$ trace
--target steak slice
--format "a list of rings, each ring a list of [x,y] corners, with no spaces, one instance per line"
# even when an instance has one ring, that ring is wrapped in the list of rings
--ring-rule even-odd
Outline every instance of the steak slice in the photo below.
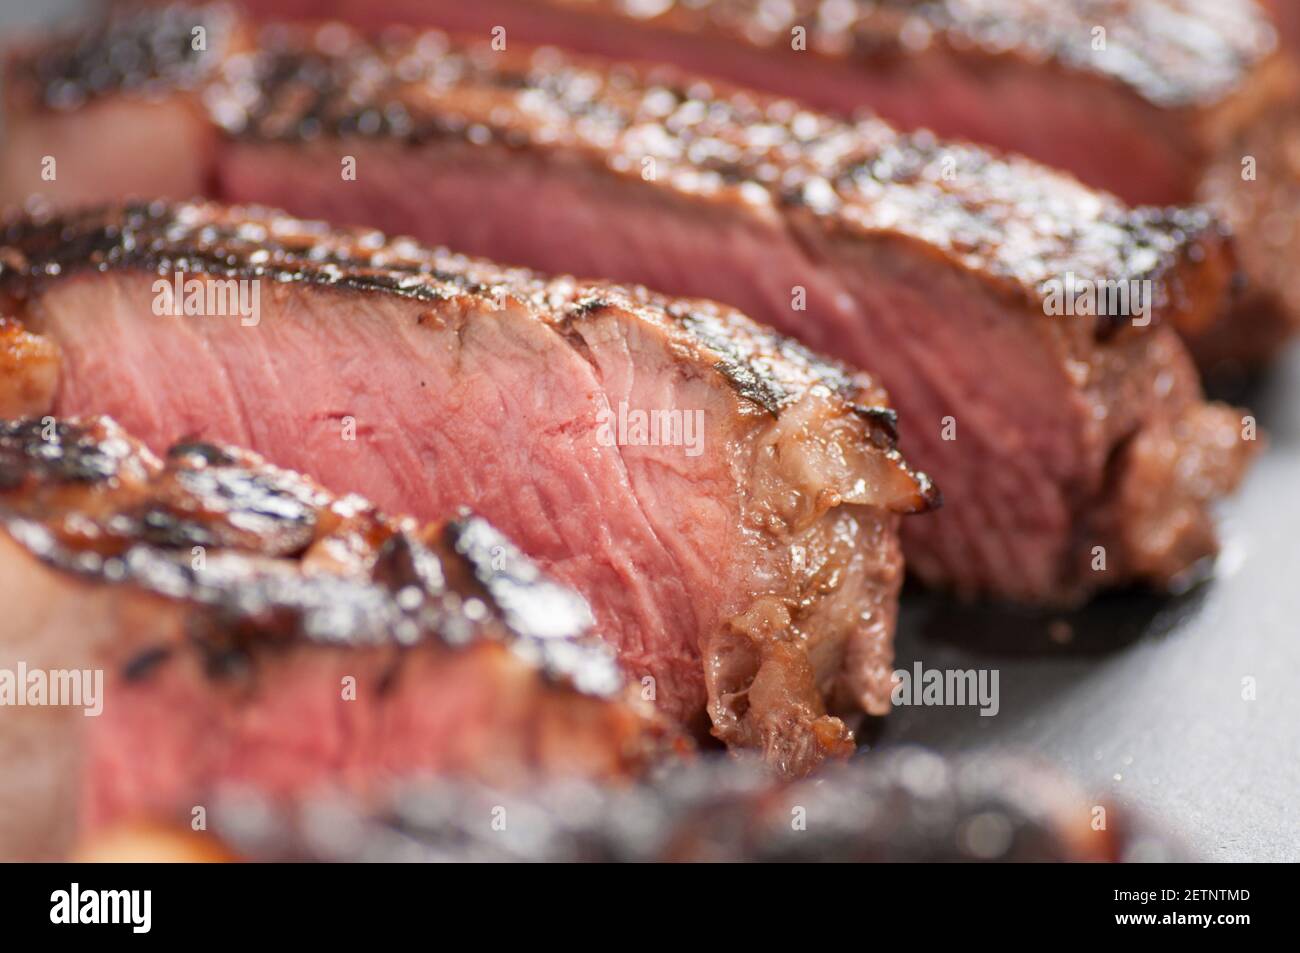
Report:
[[[106,418],[43,419],[0,423],[0,584],[5,612],[0,624],[0,678],[14,679],[0,713],[0,751],[9,770],[0,791],[0,858],[58,856],[82,832],[130,819],[188,814],[215,785],[247,782],[278,797],[300,796],[329,785],[365,797],[401,776],[437,773],[510,786],[549,775],[618,780],[635,774],[673,738],[623,683],[610,650],[589,636],[590,612],[578,594],[548,579],[487,521],[472,515],[420,528],[411,518],[389,518],[359,496],[335,497],[305,477],[270,466],[254,454],[208,443],[179,443],[161,461]],[[79,696],[93,718],[74,707],[31,707],[30,673],[98,672],[99,683]]]
[[[371,43],[334,24],[312,32],[281,27],[222,46],[210,30],[205,81],[170,82],[172,58],[154,64],[131,35],[162,43],[146,17],[107,40],[89,38],[26,60],[22,118],[44,142],[91,110],[125,108],[147,87],[151,106],[191,107],[196,130],[218,122],[226,135],[152,186],[161,193],[188,190],[197,176],[210,193],[378,227],[554,273],[599,274],[675,293],[727,301],[747,314],[880,376],[907,423],[902,447],[931,472],[943,472],[950,506],[936,517],[909,521],[903,533],[910,564],[923,578],[961,591],[1034,602],[1071,602],[1109,584],[1174,584],[1215,547],[1207,505],[1234,483],[1248,454],[1238,413],[1202,403],[1194,369],[1169,326],[1206,327],[1219,315],[1235,274],[1231,254],[1210,217],[1195,211],[1135,211],[1032,163],[890,129],[880,121],[843,122],[754,94],[711,87],[669,71],[643,72],[539,53],[456,46],[437,33]],[[1084,317],[1052,316],[1067,285],[1147,289],[1145,314],[1124,318],[1122,302],[1092,308]],[[140,114],[130,137],[104,138],[95,160],[113,166],[173,130]],[[122,44],[137,51],[133,72],[92,90],[86,66]],[[74,173],[46,194],[97,184],[112,193],[113,181]],[[81,97],[84,105],[65,112],[50,102]],[[173,37],[187,51],[189,30]]]
[[[1300,323],[1300,231],[1290,226],[1300,210],[1300,129],[1295,66],[1279,53],[1265,14],[1254,0],[849,0],[829,6],[817,0],[683,0],[636,4],[615,0],[331,0],[246,0],[240,5],[262,17],[333,17],[367,30],[390,24],[434,26],[486,39],[501,28],[508,43],[549,44],[624,59],[661,62],[803,101],[813,107],[844,116],[866,108],[904,129],[922,129],[1030,156],[1136,205],[1208,203],[1235,230],[1251,289],[1226,320],[1182,328],[1202,363],[1267,360]],[[1291,0],[1274,0],[1287,35],[1300,35]]]
[[[0,296],[9,296],[26,329],[57,350],[61,373],[47,409],[59,415],[109,412],[156,452],[190,435],[250,447],[279,465],[309,473],[335,492],[359,491],[387,509],[440,520],[469,504],[590,602],[602,637],[617,648],[625,670],[668,717],[694,724],[710,713],[715,734],[733,745],[762,747],[775,767],[800,774],[824,756],[851,751],[849,728],[828,712],[887,711],[900,563],[897,514],[925,510],[936,497],[927,480],[909,470],[894,447],[894,419],[880,388],[716,304],[660,298],[641,289],[540,278],[363,231],[339,231],[255,209],[160,203],[14,221],[0,243]],[[243,316],[235,306],[240,287],[258,300]],[[207,289],[192,300],[183,282]]]
[[[523,794],[452,781],[399,785],[378,803],[357,804],[350,798],[326,795],[288,801],[245,790],[216,795],[209,835],[200,836],[176,825],[122,826],[82,845],[78,856],[85,859],[233,859],[353,862],[738,862],[1152,861],[1183,858],[1182,848],[1134,816],[1108,807],[1103,829],[1094,827],[1096,807],[1071,783],[1034,762],[996,752],[944,758],[920,748],[900,748],[828,767],[817,778],[783,785],[746,764],[706,758],[666,768],[644,783],[614,790],[586,785],[544,785]]]

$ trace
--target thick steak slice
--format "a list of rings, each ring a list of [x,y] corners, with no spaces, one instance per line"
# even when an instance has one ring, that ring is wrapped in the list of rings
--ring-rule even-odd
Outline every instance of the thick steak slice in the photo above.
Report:
[[[817,778],[783,785],[746,764],[704,758],[668,768],[643,784],[617,789],[548,785],[521,792],[499,792],[480,785],[453,782],[398,785],[382,803],[357,804],[346,798],[323,796],[291,801],[245,791],[215,796],[209,836],[197,836],[180,826],[122,826],[83,845],[78,856],[97,860],[168,858],[338,861],[519,862],[856,862],[1055,861],[1092,862],[1181,859],[1185,851],[1135,816],[1109,807],[1101,830],[1093,802],[1069,781],[1031,761],[995,752],[946,758],[920,749],[903,747],[827,768]]]
[[[707,702],[715,733],[731,744],[762,747],[780,769],[797,772],[850,747],[847,727],[826,711],[887,711],[900,561],[896,514],[925,510],[935,495],[925,478],[911,473],[893,446],[893,414],[870,379],[822,361],[722,305],[659,298],[641,289],[544,279],[366,232],[337,231],[256,209],[159,203],[13,223],[0,244],[0,295],[10,295],[28,331],[58,348],[62,372],[49,404],[57,414],[109,412],[157,451],[190,434],[250,447],[280,465],[310,473],[332,490],[361,492],[388,509],[439,520],[468,503],[590,602],[599,627],[645,695],[674,719],[702,722]],[[205,303],[170,291],[180,273],[215,296]],[[259,295],[244,317],[217,289]]]
[[[107,419],[43,419],[0,423],[0,594],[0,688],[11,678],[0,714],[0,754],[7,768],[0,792],[0,858],[56,856],[81,832],[126,819],[188,813],[214,785],[247,783],[288,798],[331,785],[365,798],[397,777],[431,772],[511,785],[551,775],[611,780],[634,774],[672,739],[622,680],[610,650],[587,635],[591,612],[576,593],[546,578],[485,520],[473,515],[422,528],[409,518],[388,518],[359,496],[335,497],[304,477],[271,467],[253,454],[207,443],[180,443],[161,461]],[[30,707],[33,678],[83,670],[100,673],[79,699],[96,717],[74,707]]]
[[[751,93],[721,89],[675,74],[574,61],[552,50],[535,53],[455,46],[438,33],[371,44],[335,24],[313,33],[278,27],[263,34],[252,52],[222,53],[210,30],[204,93],[164,95],[175,57],[154,65],[129,28],[29,59],[14,95],[43,142],[90,110],[137,101],[135,88],[150,88],[149,102],[191,103],[196,129],[216,121],[227,135],[152,186],[161,193],[191,189],[196,168],[208,191],[375,226],[556,273],[599,274],[680,294],[714,298],[881,377],[905,419],[904,447],[932,471],[945,472],[949,507],[936,518],[909,521],[904,534],[911,564],[925,578],[970,593],[1058,603],[1135,579],[1166,586],[1215,548],[1207,505],[1234,483],[1248,452],[1233,411],[1203,405],[1192,365],[1169,325],[1203,328],[1221,313],[1235,270],[1213,220],[1200,212],[1137,212],[1033,163],[893,130],[879,121],[843,122]],[[176,131],[142,116],[133,138],[104,138],[99,162],[115,163]],[[1066,288],[1139,289],[1128,321],[1121,302],[1059,311]],[[113,46],[136,50],[132,71],[90,88],[85,65]],[[44,191],[51,196],[98,182],[106,192],[119,191],[111,180],[77,174]],[[63,111],[50,101],[80,97],[85,107]],[[673,600],[660,592],[661,612],[674,613]],[[188,51],[188,30],[172,38]]]
[[[333,0],[244,0],[243,6],[263,17],[335,17],[369,30],[389,23],[434,26],[485,39],[502,28],[508,44],[548,44],[625,59],[663,62],[796,99],[829,112],[846,115],[866,108],[904,129],[923,129],[1020,153],[1068,172],[1133,204],[1209,203],[1238,233],[1251,290],[1227,322],[1184,329],[1202,361],[1267,359],[1300,322],[1300,231],[1290,225],[1300,211],[1299,117],[1295,66],[1279,54],[1267,20],[1256,0],[847,0],[827,5],[819,0],[666,0],[645,4],[606,0]],[[1274,0],[1285,35],[1300,35],[1294,0]]]

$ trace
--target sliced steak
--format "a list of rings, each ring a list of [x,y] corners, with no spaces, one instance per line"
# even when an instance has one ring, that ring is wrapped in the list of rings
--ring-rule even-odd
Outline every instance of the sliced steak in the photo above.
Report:
[[[592,617],[581,596],[547,578],[483,518],[468,515],[422,528],[409,518],[389,518],[359,496],[335,497],[304,477],[272,467],[251,453],[209,443],[183,442],[160,461],[107,419],[43,419],[0,423],[0,582],[5,610],[0,626],[0,684],[11,678],[0,712],[0,755],[9,769],[0,791],[0,858],[57,856],[79,833],[128,819],[188,814],[215,785],[247,782],[279,797],[300,796],[329,785],[365,798],[400,776],[438,773],[509,786],[548,776],[621,779],[637,773],[672,737],[623,683],[611,652],[586,634]],[[85,671],[99,673],[74,697],[33,696],[35,683]]]
[[[1300,122],[1295,67],[1279,54],[1266,17],[1255,0],[852,0],[827,5],[819,0],[672,0],[643,4],[612,0],[342,0],[244,0],[241,5],[263,17],[334,17],[368,30],[391,23],[434,26],[486,39],[500,29],[509,44],[549,44],[625,59],[663,62],[796,99],[836,114],[868,109],[907,130],[920,128],[1022,154],[1071,173],[1134,204],[1209,203],[1238,233],[1251,290],[1225,323],[1184,329],[1202,362],[1267,359],[1300,322],[1300,232],[1292,224],[1300,211]],[[1294,0],[1274,0],[1285,34],[1300,36]]]
[[[888,706],[896,598],[902,575],[896,514],[926,510],[936,495],[926,479],[911,472],[894,448],[894,418],[880,389],[717,304],[659,298],[641,289],[544,279],[366,232],[337,231],[256,209],[161,203],[13,222],[0,242],[0,295],[8,295],[28,330],[57,349],[61,372],[48,408],[58,415],[109,412],[157,452],[190,435],[251,447],[279,465],[310,473],[335,492],[359,491],[388,509],[439,520],[470,504],[591,603],[598,626],[646,697],[675,720],[702,723],[707,703],[715,734],[732,744],[762,748],[779,769],[800,773],[827,755],[851,751],[850,730],[827,711],[884,713]],[[170,292],[180,274],[222,302]],[[241,283],[258,304],[243,318],[233,306]]]
[[[369,225],[556,273],[599,274],[679,294],[714,298],[881,377],[907,422],[902,446],[928,469],[945,473],[949,507],[936,518],[909,521],[904,534],[911,565],[925,578],[966,592],[1047,603],[1075,601],[1100,587],[1137,580],[1167,586],[1214,549],[1208,504],[1233,484],[1249,454],[1236,412],[1202,403],[1193,367],[1170,326],[1205,327],[1220,314],[1232,283],[1234,264],[1214,222],[1201,212],[1135,211],[1032,163],[893,130],[879,121],[843,122],[751,93],[719,88],[675,74],[571,60],[552,50],[532,53],[453,45],[439,33],[400,37],[370,45],[336,24],[313,32],[269,28],[253,46],[223,54],[211,30],[202,95],[168,83],[173,58],[152,66],[147,50],[163,41],[148,18],[102,38],[53,47],[15,67],[15,117],[37,143],[65,133],[89,110],[133,104],[147,87],[151,106],[189,104],[196,130],[218,122],[226,135],[151,186],[162,193],[189,190],[196,175],[211,193]],[[175,130],[140,113],[130,135],[100,140],[95,161],[113,166]],[[1147,308],[1081,304],[1084,316],[1052,316],[1071,289],[1143,289]],[[85,74],[112,49],[133,69],[94,86]],[[78,175],[44,191],[120,190],[111,179]],[[695,610],[677,609],[669,585],[656,600],[668,617]],[[40,156],[11,154],[12,161],[36,169]],[[172,39],[186,50],[190,33],[181,28]]]
[[[617,790],[581,785],[546,785],[521,794],[454,782],[400,785],[381,803],[358,804],[345,797],[318,796],[289,802],[245,789],[214,797],[209,836],[198,836],[179,826],[121,827],[81,846],[81,858],[104,860],[163,858],[397,862],[756,862],[1151,861],[1183,858],[1182,848],[1131,815],[1109,807],[1102,816],[1074,785],[1036,763],[996,752],[947,758],[919,749],[904,747],[828,768],[817,779],[778,785],[751,766],[705,758],[666,770],[645,784]]]

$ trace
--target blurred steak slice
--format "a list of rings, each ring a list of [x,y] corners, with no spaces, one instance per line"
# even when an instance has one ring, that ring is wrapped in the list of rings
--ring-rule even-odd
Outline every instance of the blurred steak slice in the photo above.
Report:
[[[400,785],[381,803],[358,804],[346,797],[323,796],[289,801],[247,791],[228,791],[214,798],[211,828],[218,840],[165,828],[120,828],[82,845],[79,857],[104,860],[143,859],[162,856],[196,859],[427,862],[625,862],[680,861],[852,862],[1053,861],[1090,862],[1180,859],[1182,848],[1123,812],[1108,809],[1105,829],[1094,829],[1094,806],[1073,784],[1036,763],[996,752],[945,758],[920,749],[903,748],[828,767],[816,779],[781,785],[745,763],[705,759],[667,768],[645,783],[615,790],[580,784],[549,784],[523,792],[498,792],[480,785],[451,782]]]
[[[1290,0],[1264,0],[1264,5],[1272,18],[1278,30],[1281,41],[1293,54],[1300,51],[1300,6]]]
[[[1292,226],[1300,212],[1300,114],[1295,66],[1279,53],[1265,13],[1254,0],[859,0],[827,5],[819,0],[668,0],[643,5],[616,0],[348,0],[244,0],[243,6],[263,17],[337,17],[364,29],[399,23],[439,27],[483,38],[503,26],[510,43],[548,44],[625,59],[663,62],[796,99],[838,115],[868,109],[904,129],[923,129],[1029,156],[1138,205],[1208,203],[1237,233],[1251,289],[1226,321],[1182,327],[1202,362],[1266,360],[1300,324],[1300,230]],[[1285,37],[1300,36],[1295,0],[1272,0]],[[1245,157],[1255,158],[1251,179],[1242,176]]]
[[[279,465],[309,473],[335,492],[359,491],[389,510],[439,520],[470,504],[591,604],[601,636],[617,648],[625,670],[664,713],[683,722],[702,722],[707,703],[715,734],[733,745],[762,748],[777,769],[801,773],[826,755],[851,751],[851,734],[834,712],[887,712],[897,591],[902,577],[897,514],[925,510],[936,496],[926,479],[910,471],[894,447],[894,419],[882,392],[866,375],[846,372],[718,304],[660,298],[642,289],[537,277],[364,231],[337,231],[263,210],[159,203],[13,221],[0,237],[0,296],[8,296],[27,330],[57,349],[62,370],[49,406],[57,415],[109,412],[156,452],[189,435],[250,447]],[[228,279],[259,295],[257,315],[176,314],[158,300],[178,272],[212,290]]]
[[[169,82],[178,55],[152,58],[150,49],[190,44],[183,27],[163,42],[158,21],[147,18],[52,48],[15,66],[15,122],[41,143],[77,127],[84,110],[140,101],[189,105],[195,137],[215,121],[227,134],[151,184],[158,193],[189,191],[197,178],[211,193],[374,226],[554,273],[597,274],[674,293],[723,300],[821,350],[879,375],[906,421],[902,447],[931,472],[943,472],[950,506],[936,518],[909,521],[904,532],[909,562],[924,578],[967,592],[1035,602],[1070,602],[1108,584],[1176,582],[1215,548],[1208,504],[1234,484],[1248,455],[1234,411],[1202,403],[1194,369],[1170,326],[1203,327],[1220,313],[1235,274],[1232,257],[1210,217],[1196,211],[1135,211],[1032,163],[894,130],[873,119],[849,124],[754,94],[714,88],[681,75],[574,61],[553,50],[534,53],[453,46],[442,35],[399,36],[372,46],[337,24],[312,32],[274,27],[233,53],[210,43],[202,94]],[[1098,317],[1049,316],[1054,286],[1074,280],[1148,290],[1150,309],[1135,323],[1103,306]],[[178,132],[141,114],[131,133],[97,139],[96,161],[114,166]],[[670,619],[693,613],[680,599],[690,588],[667,583],[655,599]],[[119,190],[113,180],[87,174],[44,191]],[[128,62],[132,68],[91,83],[89,63]],[[368,381],[368,364],[358,359],[344,370]],[[331,467],[320,455],[294,465]]]
[[[364,797],[397,777],[434,773],[511,786],[546,776],[578,776],[603,780],[634,776],[672,738],[624,685],[609,649],[587,636],[591,613],[578,594],[546,578],[484,519],[469,515],[422,528],[409,518],[388,518],[359,496],[334,497],[306,478],[270,466],[252,453],[207,443],[179,443],[160,461],[105,417],[0,423],[0,671],[102,670],[98,718],[71,707],[0,707],[0,754],[8,768],[0,793],[0,858],[58,856],[79,832],[130,819],[187,814],[214,785],[248,782],[278,797],[300,796],[327,785]]]

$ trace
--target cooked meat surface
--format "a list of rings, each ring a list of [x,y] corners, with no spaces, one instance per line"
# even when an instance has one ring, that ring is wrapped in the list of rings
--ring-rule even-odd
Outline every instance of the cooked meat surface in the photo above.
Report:
[[[1296,66],[1280,53],[1264,11],[1255,0],[853,0],[828,6],[817,0],[668,0],[648,6],[613,0],[327,0],[244,0],[243,6],[263,17],[333,17],[369,30],[387,24],[434,26],[482,38],[503,27],[509,43],[543,43],[624,59],[662,62],[796,99],[837,115],[869,110],[904,129],[926,129],[1032,157],[1136,205],[1207,203],[1234,228],[1251,289],[1224,321],[1182,328],[1202,363],[1267,360],[1300,323],[1300,232],[1290,225],[1300,210],[1300,116]],[[1291,0],[1273,0],[1283,37],[1300,36],[1300,19]]]
[[[316,861],[763,862],[1144,861],[1180,859],[1183,849],[1133,817],[1108,806],[1104,815],[1071,784],[1037,764],[1006,755],[989,753],[945,758],[920,749],[902,748],[828,767],[817,779],[781,785],[748,764],[705,759],[666,769],[644,784],[616,790],[585,785],[545,785],[525,793],[494,791],[481,785],[446,783],[401,785],[382,802],[361,804],[337,795],[287,801],[243,791],[215,797],[211,828],[217,838],[125,828],[83,845],[83,856],[109,860],[156,855],[161,848],[190,858]]]
[[[558,52],[457,45],[434,33],[367,43],[336,24],[310,31],[276,27],[255,38],[230,25],[210,31],[207,51],[192,56],[184,27],[174,33],[181,53],[155,57],[156,21],[54,45],[18,62],[10,104],[18,126],[43,143],[102,111],[146,104],[189,111],[189,131],[181,134],[142,111],[132,114],[133,136],[105,136],[95,164],[116,169],[156,137],[208,142],[170,175],[151,175],[150,190],[176,194],[193,190],[364,224],[555,273],[598,274],[672,293],[718,299],[881,378],[904,419],[903,449],[929,471],[945,473],[946,510],[904,527],[909,564],[925,579],[971,594],[1059,604],[1134,579],[1164,587],[1215,550],[1209,504],[1234,483],[1252,449],[1236,412],[1202,402],[1192,363],[1171,328],[1207,329],[1220,315],[1233,285],[1235,262],[1212,218],[1195,211],[1136,211],[1039,166],[866,120],[850,123],[666,70],[640,70],[572,59]],[[74,171],[42,191],[48,196],[129,191],[136,181]],[[132,69],[92,87],[85,65],[120,47]],[[669,585],[655,601],[669,615],[691,613]],[[10,160],[37,169],[38,155],[10,149]],[[764,628],[781,618],[737,612]],[[1139,447],[1176,450],[1139,458]],[[1089,288],[1107,300],[1087,304]]]
[[[926,510],[937,494],[894,450],[894,417],[872,380],[825,362],[721,305],[661,298],[640,289],[539,278],[362,231],[338,231],[253,208],[156,203],[13,222],[0,245],[0,284],[26,328],[55,347],[62,370],[49,410],[59,415],[109,412],[156,452],[191,435],[252,448],[282,466],[310,473],[334,492],[361,492],[387,509],[439,520],[470,504],[591,603],[601,636],[617,648],[625,671],[661,712],[684,723],[702,722],[707,707],[715,733],[730,744],[762,748],[778,769],[801,774],[825,756],[852,750],[850,729],[834,713],[887,711],[897,590],[901,581],[897,514]],[[259,300],[244,313],[234,306],[240,287]],[[185,281],[208,290],[191,299]]]
[[[336,497],[305,477],[272,467],[252,453],[206,442],[178,443],[160,460],[105,417],[0,422],[0,584],[5,612],[0,624],[0,668],[7,673],[100,672],[101,687],[82,690],[82,707],[23,707],[10,698],[1,712],[0,752],[8,769],[0,789],[0,858],[57,857],[79,835],[122,821],[190,812],[216,784],[252,784],[277,797],[304,795],[328,785],[364,798],[397,777],[433,773],[510,786],[549,776],[615,779],[632,776],[678,741],[623,682],[611,651],[590,635],[591,612],[577,593],[547,578],[486,520],[470,514],[421,528],[413,519],[388,517],[359,496]]]

